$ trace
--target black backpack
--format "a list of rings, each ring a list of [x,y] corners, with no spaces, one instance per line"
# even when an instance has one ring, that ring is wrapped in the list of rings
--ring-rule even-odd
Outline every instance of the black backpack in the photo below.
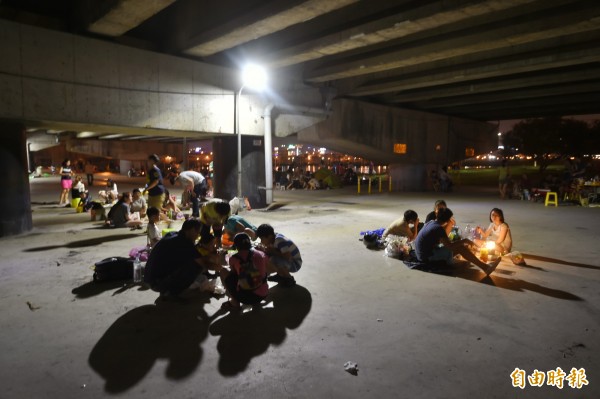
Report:
[[[102,282],[124,280],[129,280],[133,279],[133,264],[134,260],[126,257],[110,257],[112,258],[107,258],[95,263],[94,268],[93,280],[96,282]]]
[[[266,280],[266,276],[261,275],[261,272],[253,265],[252,258],[253,252],[254,251],[250,250],[246,259],[245,260],[237,253],[232,256],[236,257],[240,262],[240,268],[238,278],[238,288],[241,290],[253,291],[262,285]]]

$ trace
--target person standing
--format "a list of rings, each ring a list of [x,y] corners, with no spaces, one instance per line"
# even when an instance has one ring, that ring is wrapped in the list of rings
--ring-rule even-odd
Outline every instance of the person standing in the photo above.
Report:
[[[502,160],[501,164],[499,168],[499,186],[500,198],[504,200],[506,197],[506,193],[510,177],[509,170],[506,159]]]
[[[205,178],[201,173],[192,170],[188,170],[180,173],[176,180],[180,182],[184,189],[184,191],[188,191],[190,195],[192,204],[192,217],[199,217],[199,201],[205,201],[208,187],[207,186],[207,182]]]
[[[89,161],[85,163],[84,169],[87,179],[88,187],[92,187],[93,186],[94,176],[94,171],[95,167]]]
[[[163,178],[162,173],[158,166],[160,159],[156,154],[151,154],[148,159],[152,162],[152,166],[148,172],[147,177],[148,182],[145,187],[143,194],[148,193],[148,207],[155,207],[161,210],[165,197],[165,188],[163,184]]]
[[[70,160],[65,159],[62,164],[59,173],[61,177],[61,187],[62,189],[59,202],[59,205],[62,206],[69,203],[68,198],[69,192],[72,187],[72,177],[73,173],[70,164],[71,166]]]

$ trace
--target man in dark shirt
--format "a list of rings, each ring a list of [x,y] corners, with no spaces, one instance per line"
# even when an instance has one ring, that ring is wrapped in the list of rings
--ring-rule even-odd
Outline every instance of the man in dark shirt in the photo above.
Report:
[[[154,207],[161,209],[163,205],[165,197],[165,188],[163,184],[163,179],[161,171],[158,166],[160,159],[156,154],[151,154],[149,158],[153,165],[149,170],[147,176],[147,183],[143,194],[148,193],[148,207]]]
[[[200,234],[201,222],[195,219],[190,219],[184,222],[179,232],[171,233],[161,239],[151,251],[145,268],[144,281],[149,284],[152,290],[160,292],[161,296],[171,296],[176,297],[193,283],[198,275],[204,270],[199,260],[201,255],[195,248],[195,243]]]
[[[452,211],[447,208],[440,208],[437,213],[437,219],[429,222],[420,230],[415,241],[415,250],[418,261],[422,264],[425,265],[431,262],[444,262],[449,265],[453,263],[453,257],[455,253],[462,255],[463,258],[479,267],[488,275],[494,271],[500,261],[500,257],[494,261],[489,263],[485,263],[480,260],[470,251],[469,246],[474,243],[467,239],[462,239],[454,242],[450,242],[447,231],[449,231],[455,224]]]

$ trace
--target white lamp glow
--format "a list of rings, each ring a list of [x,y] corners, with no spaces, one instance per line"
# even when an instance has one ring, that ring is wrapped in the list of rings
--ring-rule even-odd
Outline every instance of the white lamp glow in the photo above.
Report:
[[[265,88],[267,81],[267,74],[264,68],[258,65],[254,64],[247,64],[242,71],[242,80],[243,86],[247,87],[254,90],[261,90]]]

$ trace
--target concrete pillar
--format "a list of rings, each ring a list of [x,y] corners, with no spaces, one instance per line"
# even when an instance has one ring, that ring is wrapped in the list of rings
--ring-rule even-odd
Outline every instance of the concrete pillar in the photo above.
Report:
[[[25,126],[19,123],[4,120],[0,120],[0,169],[3,177],[2,192],[0,196],[0,237],[23,233],[32,229],[32,221],[30,191],[28,175]]]
[[[248,198],[252,208],[266,208],[265,177],[264,154],[265,148],[262,136],[242,136],[242,196]],[[237,136],[229,136],[213,139],[214,191],[214,196],[228,201],[237,196]]]
[[[425,164],[390,164],[388,168],[389,174],[392,181],[392,191],[425,191],[427,188],[427,168]]]

